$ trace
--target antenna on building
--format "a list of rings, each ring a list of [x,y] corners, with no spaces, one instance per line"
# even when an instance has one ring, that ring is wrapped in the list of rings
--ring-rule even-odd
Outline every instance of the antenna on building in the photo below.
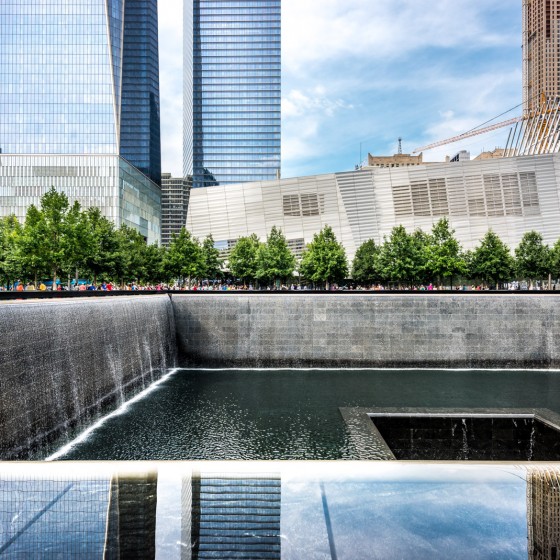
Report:
[[[398,155],[402,155],[402,139],[400,136],[398,139]]]

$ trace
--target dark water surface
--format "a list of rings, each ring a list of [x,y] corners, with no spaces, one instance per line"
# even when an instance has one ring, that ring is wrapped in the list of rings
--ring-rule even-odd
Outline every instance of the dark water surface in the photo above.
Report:
[[[352,454],[339,407],[397,406],[410,407],[486,407],[547,408],[560,413],[560,372],[538,371],[370,370],[185,370],[175,373],[146,397],[131,405],[125,413],[110,419],[61,458],[68,460],[139,460],[304,459],[352,459]]]

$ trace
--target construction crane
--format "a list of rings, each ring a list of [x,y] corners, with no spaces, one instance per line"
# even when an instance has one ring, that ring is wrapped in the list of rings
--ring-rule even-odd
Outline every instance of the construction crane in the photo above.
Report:
[[[449,144],[463,140],[477,135],[482,134],[518,123],[524,119],[524,117],[521,116],[513,118],[482,128],[478,128],[462,134],[443,140],[421,147],[415,149],[412,153],[414,154],[430,150],[443,145]]]

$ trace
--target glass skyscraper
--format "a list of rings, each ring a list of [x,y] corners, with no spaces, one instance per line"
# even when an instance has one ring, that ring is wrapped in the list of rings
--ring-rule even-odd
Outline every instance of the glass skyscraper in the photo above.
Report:
[[[71,200],[76,199],[84,206],[99,206],[107,217],[136,228],[150,241],[159,240],[160,214],[161,151],[160,147],[157,0],[1,0],[0,5],[0,215],[14,213],[21,219],[30,203],[36,204],[50,186],[65,191]]]
[[[281,129],[280,114],[281,92],[281,0],[184,0],[184,175],[193,175],[193,188],[199,187],[275,179],[280,174],[280,141]]]

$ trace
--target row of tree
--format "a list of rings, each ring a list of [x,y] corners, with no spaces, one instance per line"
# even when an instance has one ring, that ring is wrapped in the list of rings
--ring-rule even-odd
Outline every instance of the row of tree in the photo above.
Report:
[[[319,287],[348,278],[350,270],[344,249],[329,226],[324,227],[307,246],[299,259],[295,258],[282,231],[274,226],[264,243],[255,234],[239,239],[226,257],[222,259],[211,235],[201,242],[183,228],[167,248],[147,244],[144,237],[134,229],[124,225],[118,228],[95,207],[83,211],[77,201],[71,206],[66,196],[53,188],[42,197],[40,207],[31,206],[22,225],[13,215],[0,220],[0,279],[3,284],[10,284],[19,279],[33,281],[50,277],[54,282],[61,277],[87,278],[93,281],[112,281],[121,284],[136,282],[148,284],[221,279],[227,274],[245,284],[278,285],[286,280],[291,281],[296,273],[304,280]],[[381,245],[370,239],[359,247],[352,264],[351,275],[356,282],[367,284],[383,283],[404,286],[431,283],[450,286],[457,280],[472,280],[494,285],[514,279],[534,280],[560,276],[560,240],[552,247],[548,247],[538,232],[527,232],[513,254],[494,232],[489,231],[475,250],[465,252],[454,235],[447,218],[442,218],[428,234],[419,229],[409,234],[403,226],[395,227]]]
[[[367,241],[358,248],[353,264],[352,276],[356,281],[364,283],[390,283],[402,285],[426,284],[453,285],[454,280],[472,280],[495,286],[515,279],[532,281],[560,277],[560,240],[551,248],[544,243],[542,235],[534,231],[525,233],[513,256],[508,246],[490,229],[475,250],[465,251],[455,237],[446,217],[434,225],[430,234],[419,230],[409,234],[403,226],[395,227],[382,245],[378,245],[372,240]]]
[[[17,280],[37,282],[50,277],[55,285],[57,278],[74,279],[85,278],[96,284],[102,281],[111,281],[122,285],[133,282],[153,284],[178,278],[186,267],[181,260],[193,261],[188,255],[177,255],[177,251],[167,250],[155,244],[148,245],[144,237],[136,230],[125,225],[118,228],[96,208],[82,210],[78,202],[70,205],[66,195],[58,192],[53,188],[42,197],[40,207],[30,206],[22,225],[13,214],[0,220],[0,284],[13,285]],[[207,267],[199,266],[196,273],[210,278],[222,268],[211,236],[202,244],[196,243],[200,257]],[[175,241],[176,250],[183,237]]]

